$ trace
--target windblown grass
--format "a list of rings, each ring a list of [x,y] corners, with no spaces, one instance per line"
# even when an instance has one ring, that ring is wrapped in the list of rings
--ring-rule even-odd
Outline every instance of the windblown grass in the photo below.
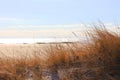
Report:
[[[90,33],[89,34],[92,40],[92,43],[88,44],[88,46],[86,50],[89,51],[86,53],[90,54],[90,58],[89,61],[93,63],[95,60],[95,63],[98,63],[100,67],[100,65],[104,66],[103,65],[107,66],[114,65],[118,65],[118,63],[120,59],[120,34],[107,31],[107,29],[103,28],[104,29],[100,28],[101,29],[95,28],[94,31],[95,32],[94,34]]]
[[[5,80],[27,80],[36,78],[34,79],[36,80],[40,80],[42,76],[41,73],[41,62],[42,60],[37,56],[36,58],[35,54],[32,58],[30,57],[25,56],[27,57],[23,56],[25,57],[17,59],[15,57],[15,59],[13,58],[8,58],[8,57],[4,59],[1,59],[0,62],[0,72],[1,70],[0,75],[0,79]],[[3,75],[5,79],[2,79]],[[12,74],[12,79],[11,77]],[[9,78],[6,78],[7,77]]]
[[[46,63],[48,68],[53,68],[54,67],[58,69],[61,68],[68,68],[73,67],[80,66],[80,58],[79,58],[81,54],[82,56],[82,50],[80,48],[80,43],[79,45],[72,43],[73,44],[66,43],[68,44],[56,44],[55,46],[53,45],[52,47],[52,45],[45,51],[49,54],[47,56]]]
[[[30,80],[28,79],[35,80],[46,80],[42,78],[43,75],[42,70],[45,69],[50,70],[50,72],[52,75],[53,80],[119,80],[120,78],[120,34],[117,32],[111,32],[104,27],[99,29],[97,25],[92,31],[88,32],[88,37],[91,37],[88,39],[90,43],[84,44],[82,44],[78,42],[72,43],[68,43],[52,44],[48,47],[44,47],[47,49],[41,49],[43,50],[39,53],[41,54],[35,52],[33,56],[27,56],[20,58],[8,58],[10,57],[2,58],[0,60],[0,79],[3,80]],[[65,71],[65,75],[62,77],[59,76],[62,69],[64,73]],[[43,56],[45,57],[40,57]]]
[[[86,44],[85,46],[81,45],[77,46],[79,45],[70,44],[62,45],[57,45],[53,47],[51,45],[50,49],[48,49],[47,53],[49,53],[48,55],[47,64],[49,67],[50,68],[54,68],[50,70],[57,70],[61,68],[68,68],[66,69],[74,68],[81,68],[81,66],[83,66],[85,67],[82,72],[82,70],[78,69],[74,71],[74,69],[73,70],[72,75],[74,75],[75,76],[71,78],[73,79],[68,78],[67,80],[77,80],[81,79],[84,80],[88,79],[89,80],[89,77],[85,77],[85,75],[90,75],[88,76],[94,77],[95,80],[104,80],[102,79],[109,80],[116,80],[120,79],[120,34],[118,33],[108,31],[103,24],[102,28],[99,28],[99,26],[96,26],[93,30],[93,32],[88,32],[88,37],[90,37],[89,39],[91,40],[90,43]],[[75,79],[76,75],[77,76],[80,76],[76,78],[78,79]],[[78,42],[77,44],[79,44]]]
[[[89,32],[88,33],[89,36],[92,41],[86,45],[85,46],[84,50],[86,57],[83,57],[84,60],[85,58],[84,63],[86,64],[85,69],[81,70],[77,69],[78,70],[73,70],[68,76],[66,80],[76,80],[80,79],[85,80],[119,80],[120,78],[120,34],[118,33],[108,31],[104,26],[103,24],[103,28],[99,28],[97,25],[93,30],[93,33]],[[71,77],[72,76],[74,77]]]

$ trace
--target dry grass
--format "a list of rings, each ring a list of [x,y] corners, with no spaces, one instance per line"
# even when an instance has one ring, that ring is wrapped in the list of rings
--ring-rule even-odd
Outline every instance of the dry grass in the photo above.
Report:
[[[75,68],[81,68],[81,66],[84,66],[86,68],[82,69],[85,71],[83,72],[80,70],[73,70],[72,75],[76,75],[73,78],[66,77],[69,79],[67,80],[76,80],[80,79],[85,80],[104,80],[102,79],[109,80],[116,80],[120,79],[120,34],[118,33],[108,31],[103,24],[103,28],[99,28],[95,27],[93,30],[94,33],[88,32],[89,37],[91,37],[88,39],[91,39],[90,43],[86,44],[85,46],[81,45],[77,46],[79,45],[70,44],[62,45],[51,46],[50,49],[48,49],[47,53],[49,53],[48,55],[47,64],[49,67],[50,68],[54,68],[50,70],[57,70],[63,68],[68,68],[66,69]],[[84,76],[86,75],[91,75],[89,76],[94,77],[94,79],[90,79],[89,77]],[[80,76],[76,79],[75,78],[76,76]],[[94,75],[91,74],[95,73],[94,74]],[[78,42],[77,44],[79,44]],[[89,72],[90,71],[92,72]],[[76,74],[75,73],[76,71]]]
[[[46,51],[47,54],[48,52],[46,61],[47,67],[52,68],[54,67],[58,69],[63,68],[67,68],[80,66],[81,62],[80,59],[80,55],[82,55],[82,49],[80,49],[80,45],[79,42],[77,46],[77,44],[72,44],[66,43],[68,44],[56,44],[55,46],[53,45],[54,46],[51,45]]]
[[[105,27],[103,28],[97,28],[97,25],[95,29],[94,27],[92,34],[91,32],[88,32],[88,34],[91,40],[90,43],[83,45],[80,43],[67,43],[61,44],[63,43],[57,44],[52,44],[48,47],[44,47],[47,49],[41,49],[44,50],[38,53],[36,51],[33,56],[28,56],[28,55],[21,58],[9,58],[11,57],[1,58],[0,61],[0,80],[30,80],[28,79],[35,80],[43,80],[42,77],[43,73],[42,72],[43,69],[49,69],[52,76],[53,80],[119,80],[120,78],[120,34],[118,33],[108,31]],[[63,70],[64,73],[65,71],[65,76],[63,77],[59,77],[60,73],[59,72]],[[44,58],[40,57],[43,56],[44,56]]]
[[[120,78],[120,34],[118,33],[108,31],[105,27],[101,28],[95,27],[93,30],[94,33],[88,32],[89,37],[91,37],[92,42],[87,44],[84,49],[85,51],[84,50],[86,57],[82,57],[85,59],[84,63],[86,64],[85,68],[81,70],[76,70],[72,69],[74,70],[68,75],[66,79],[62,79],[65,80],[76,80],[80,79],[85,80],[119,80]]]
[[[41,71],[42,67],[41,69],[41,62],[42,60],[37,56],[38,57],[34,56],[32,58],[24,57],[20,59],[21,58],[18,59],[14,58],[16,59],[12,58],[8,58],[2,59],[0,61],[0,71],[1,71],[0,75],[1,73],[0,78],[0,80],[1,80],[1,77],[3,77],[1,75],[3,75],[7,75],[9,77],[11,75],[13,75],[14,76],[15,80],[29,80],[31,78],[32,79],[33,78],[34,79],[35,77],[35,80],[40,80],[42,76]],[[8,80],[6,79],[2,79],[3,80]],[[10,79],[10,80],[14,80],[14,79]],[[5,73],[7,74],[4,74]]]

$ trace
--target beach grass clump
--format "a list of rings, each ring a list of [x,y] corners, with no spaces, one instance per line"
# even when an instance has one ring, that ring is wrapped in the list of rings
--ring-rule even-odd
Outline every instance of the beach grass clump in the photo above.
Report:
[[[118,63],[120,60],[120,34],[118,33],[108,31],[106,28],[98,28],[96,27],[93,31],[95,32],[93,33],[89,33],[90,38],[91,36],[92,43],[89,43],[87,49],[85,50],[89,51],[86,53],[90,54],[90,57],[89,62],[90,60],[93,64],[95,60],[95,62],[102,66],[104,65],[107,66],[114,65],[118,65]]]
[[[8,58],[8,57],[4,59],[1,59],[0,62],[0,79],[5,80],[28,80],[30,79],[41,80],[42,76],[41,69],[42,71],[41,63],[41,59],[38,57],[34,56],[30,58],[24,56],[21,58]],[[6,79],[1,79],[4,78]],[[8,77],[5,77],[6,76]]]
[[[86,54],[89,54],[89,57],[86,59],[87,67],[91,69],[95,69],[95,68],[99,70],[96,70],[99,75],[97,75],[96,79],[103,79],[102,77],[106,77],[104,79],[107,80],[116,80],[120,79],[120,33],[119,35],[120,31],[118,32],[114,32],[107,30],[103,24],[101,27],[97,26],[93,29],[93,32],[88,32],[89,37],[91,38],[91,43],[88,43],[85,49],[86,50]],[[98,77],[100,78],[97,78]]]
[[[69,74],[68,72],[68,76],[74,75],[73,76],[71,79],[75,80],[80,79],[82,78],[84,80],[88,79],[103,80],[117,80],[120,78],[119,74],[120,76],[120,34],[116,32],[109,31],[108,29],[104,27],[104,24],[100,29],[99,26],[96,26],[92,31],[88,32],[88,36],[91,41],[85,45],[81,47],[82,46],[74,46],[73,44],[67,45],[69,44],[64,45],[60,45],[52,46],[48,49],[47,53],[49,53],[47,56],[49,57],[45,60],[47,60],[47,64],[48,68],[52,68],[52,70],[57,70],[62,68],[63,69],[67,68],[68,69],[75,68],[79,68],[77,69],[78,70],[74,69]],[[69,80],[70,80],[70,77],[65,78]],[[77,79],[76,78],[76,76],[80,76]],[[77,44],[79,44],[78,42]],[[83,68],[81,67],[85,67]]]
[[[53,68],[54,67],[58,69],[63,68],[77,67],[81,66],[80,55],[82,56],[82,48],[81,50],[79,42],[78,45],[73,43],[71,44],[72,43],[61,44],[63,43],[49,46],[49,48],[47,48],[46,53],[48,53],[46,59],[46,63],[48,68]]]

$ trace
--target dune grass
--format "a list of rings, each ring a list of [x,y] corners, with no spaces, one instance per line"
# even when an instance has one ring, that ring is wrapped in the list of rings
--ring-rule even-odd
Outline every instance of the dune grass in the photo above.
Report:
[[[80,42],[70,43],[66,43],[52,44],[48,47],[45,48],[43,52],[41,50],[41,54],[33,53],[35,54],[31,57],[26,56],[18,59],[10,58],[6,57],[5,59],[1,58],[0,61],[0,80],[30,80],[28,79],[35,80],[46,80],[42,78],[43,75],[42,70],[45,69],[49,70],[51,72],[53,80],[119,80],[120,78],[120,34],[117,32],[112,32],[108,31],[105,27],[101,28],[99,28],[96,26],[93,30],[87,33],[88,37],[90,37],[88,40],[91,42],[86,44],[81,44]],[[66,75],[65,76],[61,78],[59,75],[61,70],[63,70],[64,71]],[[44,58],[40,58],[43,54]]]
[[[49,50],[46,52],[50,53],[48,55],[47,64],[49,67],[50,68],[54,68],[50,70],[57,70],[61,68],[68,68],[66,69],[75,68],[81,68],[81,66],[84,66],[86,68],[82,68],[83,70],[78,69],[74,69],[67,75],[69,76],[67,80],[80,80],[80,79],[84,80],[88,79],[86,80],[119,80],[120,78],[120,34],[118,33],[108,31],[105,27],[101,28],[95,27],[93,30],[94,33],[90,32],[88,32],[88,37],[91,37],[88,39],[91,39],[90,43],[86,44],[87,45],[82,45],[66,44],[66,46],[64,45],[57,45],[53,47],[51,46]],[[84,76],[86,75],[90,75],[88,76],[94,77],[94,79],[89,79],[91,78]],[[75,77],[71,77],[71,75],[73,76]],[[78,42],[77,44],[79,44]],[[83,76],[85,77],[82,77]]]
[[[42,61],[38,56],[34,55],[32,58],[27,56],[25,56],[21,58],[17,59],[18,58],[13,59],[15,58],[10,58],[6,57],[5,59],[1,59],[0,62],[0,80],[28,80],[33,78],[34,76],[35,80],[40,80],[42,76],[41,75],[41,61]],[[14,76],[9,76],[12,75]],[[4,75],[1,75],[2,74]]]

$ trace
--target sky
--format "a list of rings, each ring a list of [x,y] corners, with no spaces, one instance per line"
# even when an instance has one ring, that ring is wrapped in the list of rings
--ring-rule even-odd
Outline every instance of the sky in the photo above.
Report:
[[[40,30],[39,33],[39,34],[43,32],[46,34],[44,35],[50,35],[46,33],[48,32],[54,34],[57,32],[59,33],[65,30],[67,30],[72,31],[70,30],[75,29],[77,30],[79,26],[78,27],[74,27],[74,25],[81,25],[79,24],[84,23],[86,24],[95,22],[99,20],[105,23],[119,23],[120,21],[120,0],[0,0],[0,37],[9,36],[7,37],[14,35],[14,37],[17,36],[25,36],[23,35],[29,36],[31,32],[30,32],[31,30],[33,35],[35,30]],[[21,30],[21,34],[17,31]],[[65,33],[61,34],[59,35],[65,35],[63,34]],[[10,35],[9,35],[10,33],[12,34]],[[72,28],[71,26],[72,24]],[[16,31],[14,31],[15,29]],[[10,32],[14,32],[12,33]],[[28,31],[25,31],[26,30]]]

